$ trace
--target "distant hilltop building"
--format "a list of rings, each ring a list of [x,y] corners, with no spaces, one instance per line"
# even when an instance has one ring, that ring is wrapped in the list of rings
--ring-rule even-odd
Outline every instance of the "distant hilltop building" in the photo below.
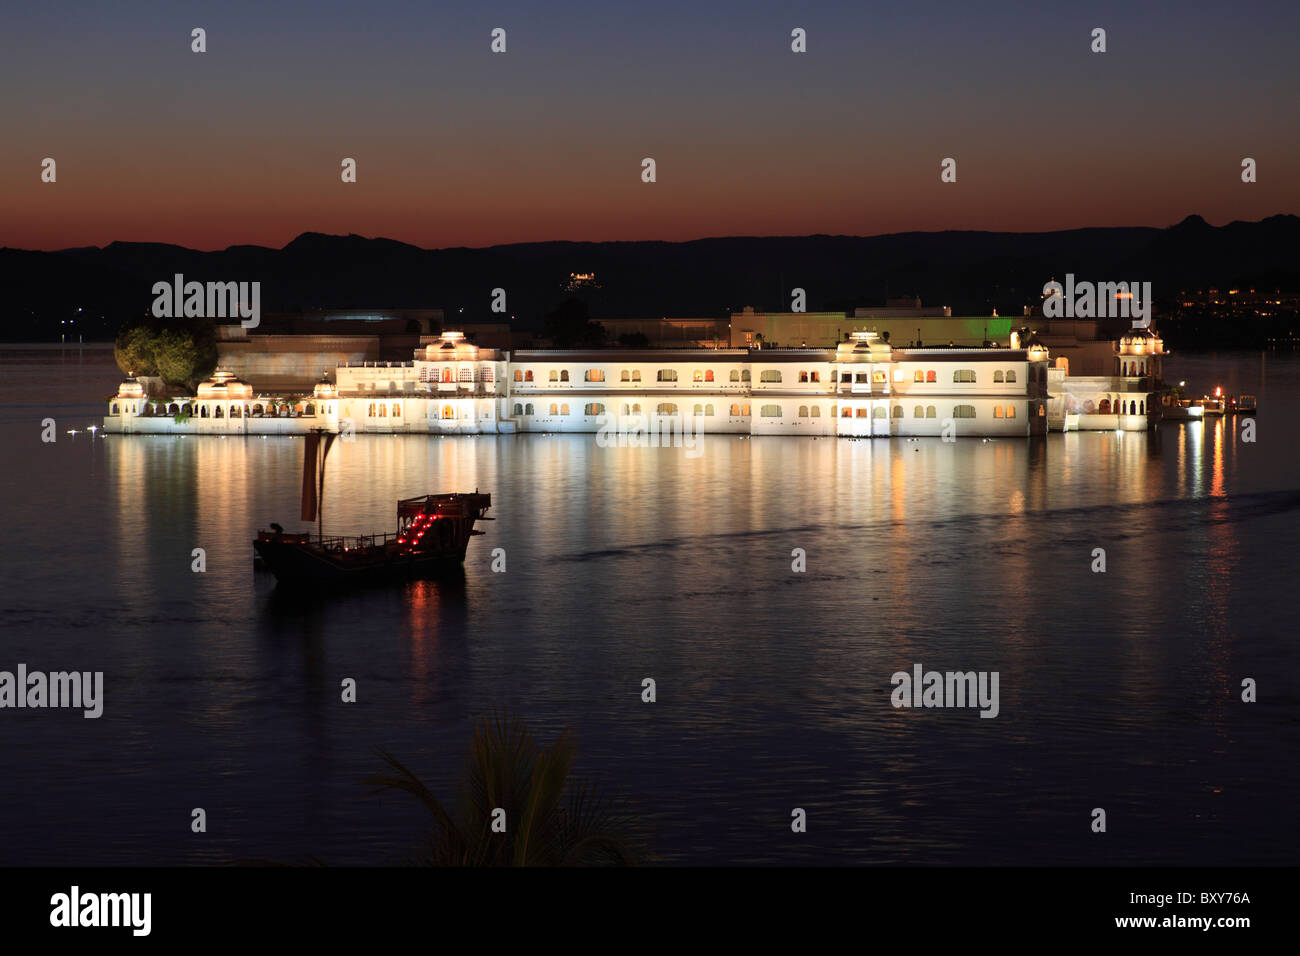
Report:
[[[132,378],[111,398],[104,428],[113,433],[178,434],[301,434],[316,428],[377,433],[468,434],[634,431],[861,437],[1032,436],[1052,430],[1145,430],[1159,415],[1152,403],[1164,347],[1151,330],[1135,330],[1117,343],[1094,343],[1109,350],[1105,372],[1077,377],[1064,356],[1053,361],[1042,338],[1023,325],[992,344],[903,343],[874,330],[851,330],[842,341],[796,348],[773,348],[501,350],[472,343],[458,330],[424,340],[409,359],[341,361],[306,392],[292,396],[260,394],[230,368],[222,368],[191,397],[151,396]],[[951,322],[950,316],[913,317],[907,321]]]
[[[566,291],[575,292],[585,289],[601,287],[594,272],[584,272],[580,273],[570,273],[565,286]]]

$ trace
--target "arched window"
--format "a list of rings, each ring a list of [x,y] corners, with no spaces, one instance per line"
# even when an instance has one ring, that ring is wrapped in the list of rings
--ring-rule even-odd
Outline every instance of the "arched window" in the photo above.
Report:
[[[703,416],[704,412],[703,405],[701,404],[695,404],[693,408],[693,414],[697,416]]]
[[[1015,370],[1007,370],[1005,378],[1006,383],[1016,383],[1017,377]]]
[[[589,417],[593,416],[597,416],[605,414],[605,406],[601,403],[588,403],[584,409],[584,414]]]
[[[514,415],[519,416],[523,414],[523,407],[521,403],[515,403],[513,413]]]
[[[119,414],[119,406],[115,403],[111,405],[111,414],[115,415]]]
[[[926,409],[926,419],[933,419],[937,418],[937,411],[935,405],[929,405]]]
[[[924,371],[920,370],[916,370],[914,373],[913,381],[917,383],[922,383],[925,379],[925,375]]]
[[[924,408],[920,405],[915,405],[914,410],[913,417],[917,419],[924,418],[925,414]]]
[[[304,410],[304,414],[310,416],[314,416],[316,413],[316,409],[313,403],[307,403]]]
[[[760,381],[764,383],[782,383],[782,373],[778,370],[763,370],[760,375]]]
[[[387,407],[384,403],[379,403],[377,409],[378,413],[378,417],[387,417]]]
[[[807,383],[809,380],[807,371],[799,371],[799,383]]]
[[[976,382],[976,374],[974,370],[970,369],[961,369],[953,371],[953,383],[972,383]]]
[[[729,380],[732,382],[740,382],[740,370],[736,369],[732,369],[730,373]]]
[[[620,372],[620,382],[630,382],[630,374],[629,370],[625,369]]]
[[[534,372],[530,369],[525,371],[525,376],[524,380],[527,382],[534,382]]]
[[[633,369],[632,372],[632,382],[636,383],[642,381],[641,372],[639,369]]]
[[[748,368],[741,371],[741,377],[742,383],[751,381],[751,372]]]
[[[659,369],[657,373],[657,382],[677,382],[677,371],[673,369]]]
[[[733,417],[740,417],[740,407],[738,403],[733,403],[730,408],[730,415]]]
[[[393,418],[401,417],[401,406],[393,403],[391,413]]]
[[[584,375],[585,382],[605,382],[605,373],[603,369],[587,369]]]
[[[213,407],[213,418],[224,418],[224,410],[222,406],[217,405]]]
[[[887,382],[887,373],[883,370],[873,370],[872,375],[872,383],[883,383]]]
[[[236,405],[230,407],[229,418],[242,418],[242,410],[240,406]]]
[[[742,403],[741,408],[741,413],[742,417],[749,417],[751,414],[751,408],[750,403]]]
[[[926,383],[937,383],[936,373],[933,369],[926,372]]]
[[[569,407],[567,403],[561,403],[560,408],[560,414],[563,416],[568,416],[570,413]]]
[[[524,414],[530,416],[534,415],[534,405],[531,403],[527,403],[524,410]]]
[[[974,406],[970,405],[958,405],[954,407],[953,414],[953,418],[972,419],[976,418],[976,410]]]
[[[555,369],[551,369],[549,373],[549,382],[559,382],[559,371]]]
[[[1129,406],[1129,415],[1136,415],[1136,401],[1130,401]]]
[[[516,368],[513,373],[513,380],[516,382],[523,382],[523,370]]]
[[[711,417],[715,415],[714,405],[710,403],[705,405],[705,417]]]
[[[1010,405],[1006,407],[1006,419],[1012,419],[1016,418],[1016,409],[1014,405]]]
[[[441,382],[446,383],[451,383],[454,381],[453,374],[453,370],[449,367],[442,368]]]
[[[891,410],[891,418],[902,418],[904,415],[904,411],[902,406],[893,406]]]
[[[638,403],[634,403],[632,406],[632,415],[640,415],[642,411],[641,405]]]
[[[629,413],[629,407],[627,403],[623,403],[619,406],[620,410],[619,414],[622,416],[627,416]]]
[[[821,417],[821,407],[818,405],[813,405],[811,409],[812,417]]]
[[[994,406],[994,413],[993,415],[994,419],[1003,419],[1003,406]]]
[[[781,417],[781,406],[774,404],[768,404],[762,406],[760,411],[761,417],[769,418],[774,417]]]
[[[370,403],[368,407],[368,412],[367,417],[372,418],[376,417],[376,407],[375,403]],[[255,412],[260,413],[260,406],[255,406]]]
[[[803,418],[809,417],[809,408],[805,405],[801,405],[798,409],[798,417]]]
[[[1111,405],[1108,398],[1103,398],[1097,408],[1099,414],[1110,414],[1111,409]]]
[[[1138,406],[1138,414],[1145,414],[1145,401],[1139,401]]]
[[[993,379],[994,383],[1004,383],[1004,373],[1000,370],[995,370],[993,375]]]
[[[569,382],[569,372],[566,368],[560,371],[560,382]]]
[[[868,409],[864,408],[857,408],[856,411],[856,418],[867,418],[869,414]]]
[[[456,412],[454,406],[448,404],[443,406],[442,411],[442,420],[454,420],[456,417]]]
[[[205,418],[209,417],[208,407],[205,405],[200,407],[200,417]]]
[[[820,383],[820,373],[815,370],[810,373],[810,378],[811,382],[816,383]]]
[[[678,406],[673,403],[661,403],[657,405],[656,412],[660,415],[676,415],[678,412]]]
[[[549,415],[554,416],[558,414],[558,403],[551,403],[550,408]]]
[[[886,418],[886,409],[882,406],[877,406],[872,411],[872,418],[882,419]]]

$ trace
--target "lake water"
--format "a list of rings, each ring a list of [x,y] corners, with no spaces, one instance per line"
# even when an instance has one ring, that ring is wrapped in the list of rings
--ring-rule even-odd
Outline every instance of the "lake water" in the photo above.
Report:
[[[357,780],[381,766],[372,748],[390,749],[441,794],[452,794],[475,718],[508,707],[546,743],[567,726],[580,738],[578,771],[639,806],[660,857],[672,864],[1278,864],[1295,862],[1300,707],[1294,602],[1300,521],[1300,360],[1289,354],[1171,357],[1166,373],[1198,393],[1215,385],[1259,396],[1258,441],[1242,442],[1231,418],[1137,434],[1067,434],[1031,441],[908,441],[706,437],[696,458],[679,449],[599,448],[591,435],[455,438],[362,436],[331,451],[324,508],[327,534],[391,529],[396,499],[432,491],[491,491],[495,518],[471,544],[463,580],[337,595],[311,603],[285,598],[252,563],[251,538],[273,520],[297,529],[301,440],[67,435],[96,421],[120,377],[107,350],[0,348],[0,446],[3,450],[0,669],[104,671],[104,716],[88,721],[77,711],[0,709],[0,864],[192,864],[251,858],[357,864],[396,861],[421,837],[422,814],[408,798],[368,796]],[[1000,711],[892,708],[890,675],[919,663],[926,669],[1000,672]],[[1258,681],[1259,703],[1239,701],[1244,677]],[[207,810],[208,833],[190,833],[193,807]],[[490,549],[506,549],[507,573],[490,572]],[[56,444],[39,441],[44,417],[59,423]],[[790,832],[794,807],[808,811],[807,833]],[[357,680],[358,703],[340,702],[343,679]],[[1089,830],[1094,807],[1108,812],[1106,834]],[[791,572],[792,549],[807,551],[807,573]],[[657,681],[657,703],[641,702],[644,677]],[[1093,548],[1105,548],[1107,572],[1091,572]],[[191,571],[193,548],[206,549],[206,573]]]

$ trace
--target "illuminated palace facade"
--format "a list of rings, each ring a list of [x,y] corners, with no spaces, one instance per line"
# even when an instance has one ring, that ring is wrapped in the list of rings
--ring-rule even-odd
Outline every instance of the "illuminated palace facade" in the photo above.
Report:
[[[859,332],[833,349],[634,349],[505,351],[477,348],[457,332],[448,332],[416,352],[413,361],[338,364],[332,381],[321,381],[307,397],[258,396],[251,385],[220,369],[192,398],[153,398],[139,381],[127,380],[110,403],[105,429],[116,433],[295,434],[314,429],[379,433],[484,434],[595,432],[606,429],[672,432],[874,437],[1029,436],[1069,426],[1070,410],[1049,391],[1049,375],[1064,395],[1070,379],[1050,366],[1048,350],[1036,341],[984,348],[894,348],[871,332]],[[1102,377],[1085,385],[1116,397],[1101,416],[1098,402],[1088,399],[1087,413],[1074,401],[1073,427],[1145,430],[1150,408],[1148,355],[1118,376]]]

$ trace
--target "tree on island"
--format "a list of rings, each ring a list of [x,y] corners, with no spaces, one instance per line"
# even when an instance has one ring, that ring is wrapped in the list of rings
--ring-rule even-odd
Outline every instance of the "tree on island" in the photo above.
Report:
[[[605,343],[606,331],[603,325],[591,321],[586,303],[576,298],[570,298],[553,310],[545,315],[543,325],[545,335],[550,338],[556,347],[567,348],[576,346],[589,347],[600,347]]]
[[[623,346],[629,348],[648,348],[650,345],[650,339],[643,333],[639,332],[623,333],[618,338],[618,343]]]
[[[600,797],[591,782],[570,780],[577,743],[566,729],[549,749],[539,746],[522,721],[501,715],[483,719],[474,730],[458,806],[450,812],[412,772],[386,751],[377,751],[392,772],[376,773],[361,781],[379,793],[394,789],[414,796],[430,814],[430,829],[413,863],[437,866],[530,866],[637,865],[654,859],[645,844],[643,828],[638,817],[623,804]]]
[[[214,328],[211,322],[201,320],[192,322],[174,320],[164,324],[150,321],[123,328],[115,341],[114,352],[117,364],[125,374],[137,376],[159,376],[168,384],[192,392],[200,381],[208,377],[216,367],[217,353]]]

